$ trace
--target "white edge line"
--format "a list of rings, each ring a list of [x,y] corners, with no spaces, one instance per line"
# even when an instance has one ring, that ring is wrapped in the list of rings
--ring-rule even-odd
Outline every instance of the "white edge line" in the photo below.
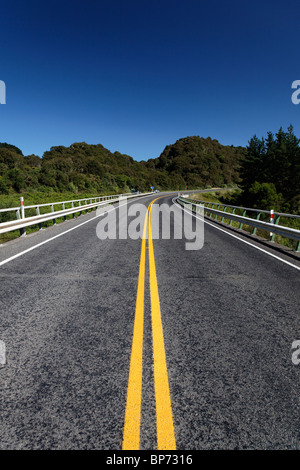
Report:
[[[45,244],[66,234],[92,221],[99,217],[103,216],[105,214],[98,214],[100,215],[96,215],[90,219],[79,224],[65,231],[46,240],[23,251],[15,255],[0,262],[0,267],[13,260],[39,247]],[[112,209],[106,211],[106,213],[111,212],[111,211],[116,209],[116,207],[114,207],[110,208]],[[127,204],[127,200],[123,205],[119,204],[117,207],[121,207]],[[149,195],[146,196],[142,196],[142,197],[138,199],[140,200],[146,197],[152,197]]]
[[[263,252],[276,259],[300,271],[300,267],[297,266],[283,259],[278,256],[263,249],[262,248],[255,245],[248,241],[244,240],[238,236],[231,233],[221,228],[214,225],[203,218],[202,220],[207,224],[215,228],[216,229],[221,231],[232,237],[237,239],[242,242],[258,250]],[[181,206],[176,202],[175,203],[175,197],[172,201],[174,205],[183,210]],[[195,214],[191,214],[194,216],[200,220],[200,218]]]

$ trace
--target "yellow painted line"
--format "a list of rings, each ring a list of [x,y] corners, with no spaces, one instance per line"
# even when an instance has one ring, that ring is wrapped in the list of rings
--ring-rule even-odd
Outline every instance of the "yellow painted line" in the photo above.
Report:
[[[154,201],[152,201],[148,208],[149,214],[148,232],[149,238],[149,262],[150,284],[151,307],[152,319],[153,351],[154,361],[154,382],[155,388],[156,410],[157,442],[158,450],[176,450],[176,445],[172,412],[171,399],[170,394],[166,359],[162,324],[159,297],[156,272],[153,244],[151,226],[151,209]]]
[[[144,225],[140,263],[135,314],[133,337],[127,395],[122,450],[139,450],[140,444],[140,432],[141,410],[142,393],[143,347],[143,334],[144,312],[144,296],[145,274],[145,253],[147,220],[148,212],[147,210]]]
[[[156,271],[151,226],[151,209],[152,205],[158,198],[151,202],[148,208],[144,224],[139,273],[135,315],[128,385],[124,428],[122,450],[139,450],[140,444],[141,405],[142,399],[143,344],[144,308],[145,263],[146,259],[146,249],[148,247],[149,259],[150,289],[153,344],[154,370],[154,380],[156,407],[157,450],[176,450],[176,446],[169,386],[161,316]],[[146,247],[146,239],[147,219],[148,221],[148,246]]]

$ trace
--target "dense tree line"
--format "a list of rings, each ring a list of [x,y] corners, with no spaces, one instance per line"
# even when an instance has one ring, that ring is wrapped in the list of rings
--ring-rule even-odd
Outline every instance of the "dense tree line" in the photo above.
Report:
[[[242,162],[240,172],[242,193],[241,198],[241,202],[252,207],[265,208],[273,208],[278,211],[299,213],[300,207],[300,139],[295,136],[293,126],[289,126],[286,133],[281,127],[275,135],[271,132],[268,132],[267,137],[259,139],[256,135],[250,140],[247,148],[246,157]]]
[[[243,191],[235,202],[239,205],[269,209],[270,207],[285,212],[300,212],[300,140],[295,135],[291,125],[286,132],[281,128],[274,136],[270,131],[265,138],[252,137],[247,147],[223,146],[216,140],[194,136],[177,140],[173,145],[167,145],[159,157],[139,162],[128,155],[110,151],[101,145],[91,145],[84,143],[75,143],[68,147],[56,146],[45,152],[42,158],[35,155],[24,156],[21,150],[14,146],[6,143],[0,144],[0,194],[20,193],[26,191],[47,191],[80,193],[81,192],[106,193],[129,192],[133,189],[141,191],[149,191],[151,186],[161,190],[176,190],[239,185]]]
[[[161,190],[197,189],[209,185],[234,184],[238,180],[237,160],[242,150],[231,147],[225,147],[215,141],[198,137],[190,137],[178,141],[173,145],[167,146],[159,158],[146,161],[138,162],[129,156],[118,152],[112,153],[101,145],[91,145],[84,143],[74,143],[70,147],[56,146],[45,152],[42,159],[35,155],[23,156],[22,151],[13,145],[5,144],[0,144],[0,193],[6,194],[12,191],[21,192],[27,190],[46,190],[80,192],[86,191],[105,192],[126,192],[131,190],[148,191],[151,186]]]
[[[7,144],[0,145],[0,193],[6,194],[12,191],[20,192],[31,190],[40,190],[62,192],[69,191],[75,193],[87,191],[98,193],[103,192],[127,192],[133,189],[144,191],[150,190],[150,186],[160,184],[162,176],[160,172],[156,174],[129,156],[118,152],[112,153],[101,145],[89,145],[85,143],[75,143],[69,147],[57,146],[45,152],[42,159],[35,155],[24,156],[20,150]]]

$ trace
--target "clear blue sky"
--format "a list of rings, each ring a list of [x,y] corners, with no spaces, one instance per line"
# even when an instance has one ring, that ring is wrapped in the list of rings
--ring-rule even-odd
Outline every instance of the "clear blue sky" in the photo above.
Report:
[[[13,0],[0,3],[0,79],[6,83],[6,105],[0,105],[0,142],[7,142],[20,147],[25,155],[35,153],[40,156],[52,146],[61,145],[68,146],[75,142],[100,143],[110,150],[128,154],[137,160],[159,157],[165,146],[183,137],[194,135],[214,138],[226,145],[246,145],[254,134],[261,138],[269,131],[276,132],[281,125],[285,130],[292,122],[296,135],[300,137],[300,105],[294,105],[291,100],[293,80],[300,80],[299,55],[300,34],[298,1],[261,1],[131,0],[83,0],[62,1]]]

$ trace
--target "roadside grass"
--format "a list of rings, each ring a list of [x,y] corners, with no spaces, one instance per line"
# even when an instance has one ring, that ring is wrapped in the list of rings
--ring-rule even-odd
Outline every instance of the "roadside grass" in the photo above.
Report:
[[[240,190],[230,190],[228,191],[218,191],[211,193],[196,193],[191,195],[190,198],[208,203],[210,202],[219,204],[219,207],[213,205],[212,208],[224,211],[226,205],[236,205],[234,201],[240,192]],[[267,240],[271,239],[269,231],[257,229],[249,225],[230,220],[229,218],[223,217],[210,213],[205,213],[214,220],[225,223],[235,228],[242,229],[249,233],[256,235]],[[273,241],[279,244],[287,247],[297,251],[298,245],[297,240],[290,239],[276,234]],[[281,216],[277,223],[284,226],[294,228],[300,231],[300,219],[294,219]],[[257,216],[257,212],[246,211],[246,213],[241,209],[236,209],[228,208],[225,210],[229,213],[234,212],[235,215],[247,216],[255,219]],[[270,218],[269,214],[260,214],[259,220],[267,222],[270,222]]]
[[[88,199],[100,196],[106,196],[110,193],[104,193],[99,194],[91,193],[74,193],[70,192],[60,193],[52,191],[47,192],[31,192],[19,194],[0,195],[0,209],[9,208],[20,207],[20,197],[24,197],[24,205],[28,206],[40,204],[44,204],[83,199]],[[55,219],[55,223],[53,220],[42,223],[42,227],[46,228],[70,219],[79,216],[80,212],[68,215],[65,217],[59,217]],[[21,232],[18,230],[13,231],[0,234],[0,244],[4,243],[19,237]],[[16,220],[17,216],[15,211],[8,212],[0,212],[0,223]],[[29,234],[41,229],[38,224],[26,228],[26,233]],[[35,207],[30,209],[26,209],[26,217],[36,216],[37,214]],[[41,215],[50,212],[50,206],[46,207],[40,207],[39,211]],[[65,203],[65,209],[71,208],[71,203]],[[82,214],[95,210],[95,208],[87,211],[85,210],[81,211]],[[62,206],[57,206],[54,210],[61,210]]]
[[[227,203],[230,204],[228,201],[234,196],[235,196],[241,192],[240,190],[236,189],[227,189],[229,190],[207,192],[205,193],[196,193],[191,195],[191,198],[194,199],[202,201],[211,202],[221,203],[220,198],[226,199]]]

